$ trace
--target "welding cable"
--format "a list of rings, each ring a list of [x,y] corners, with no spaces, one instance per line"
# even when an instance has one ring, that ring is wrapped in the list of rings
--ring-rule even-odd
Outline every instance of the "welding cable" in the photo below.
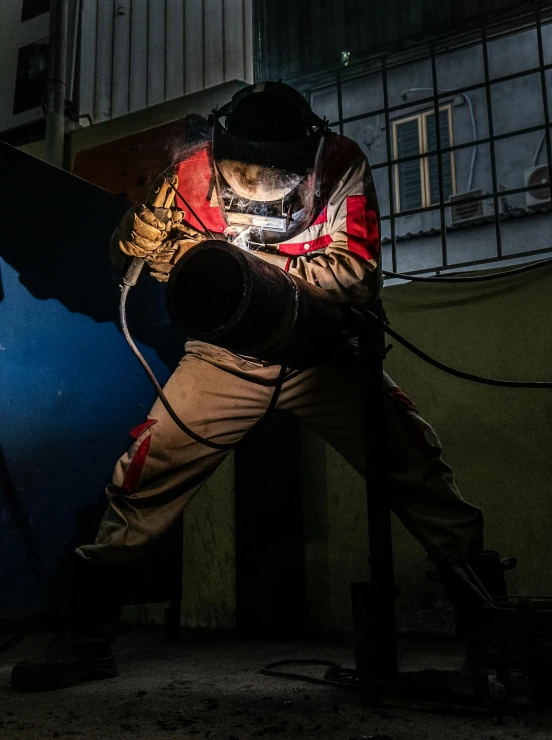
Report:
[[[340,664],[334,661],[314,659],[292,659],[278,661],[271,663],[258,672],[271,677],[283,678],[315,684],[355,690],[360,690],[364,692],[363,700],[367,705],[382,709],[404,710],[440,714],[456,714],[467,715],[478,714],[482,716],[496,715],[496,708],[492,706],[482,706],[463,704],[455,704],[442,702],[399,700],[392,701],[378,698],[366,693],[370,688],[378,690],[389,686],[389,682],[374,680],[368,685],[362,681],[359,672],[353,668],[342,668]],[[327,666],[323,679],[298,673],[281,671],[274,669],[288,665],[300,665]]]
[[[528,264],[509,270],[484,275],[470,276],[463,276],[459,275],[453,276],[429,276],[411,275],[407,273],[399,273],[383,270],[383,275],[387,277],[411,281],[435,283],[467,283],[480,282],[507,277],[523,273],[541,267],[552,264],[552,258],[549,258]]]
[[[367,318],[377,323],[388,334],[395,339],[414,354],[429,364],[451,375],[467,380],[483,384],[501,387],[516,388],[552,388],[552,382],[548,381],[512,381],[490,378],[461,371],[451,367],[433,358],[421,350],[388,326],[385,322],[381,320],[372,312],[366,309],[356,308],[351,310],[353,314],[358,313]]]
[[[136,345],[129,332],[126,316],[126,301],[131,285],[122,285],[121,290],[121,295],[119,307],[120,324],[125,338],[129,346],[139,361],[151,382],[158,396],[171,418],[180,429],[197,442],[211,448],[219,450],[230,450],[235,448],[237,444],[250,436],[258,427],[275,407],[285,378],[286,366],[281,366],[270,402],[263,416],[255,422],[253,426],[238,441],[231,443],[220,443],[214,442],[199,435],[192,430],[181,420],[172,407],[150,367]]]
[[[174,185],[171,182],[167,181],[169,186],[174,190],[176,196],[181,200],[184,205],[189,211],[196,219],[205,232],[208,233],[212,240],[217,240],[217,238],[210,229],[207,228],[204,223]]]

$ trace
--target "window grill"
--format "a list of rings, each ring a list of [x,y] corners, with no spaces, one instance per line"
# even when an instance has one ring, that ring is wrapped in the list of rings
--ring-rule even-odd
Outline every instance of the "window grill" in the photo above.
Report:
[[[548,218],[546,227],[550,230],[547,247],[515,252],[503,250],[503,221],[506,216],[507,197],[526,193],[528,206],[544,206],[540,210],[550,210],[550,174],[552,170],[552,151],[550,109],[552,94],[547,76],[552,80],[552,64],[546,60],[542,26],[550,22],[552,6],[545,10],[541,5],[523,18],[523,25],[515,22],[506,27],[494,22],[470,31],[470,40],[464,48],[480,46],[482,53],[483,80],[454,88],[441,89],[438,82],[437,60],[455,47],[450,38],[419,45],[413,58],[430,60],[430,86],[423,96],[393,105],[390,100],[389,72],[404,63],[404,54],[384,53],[362,60],[356,69],[352,58],[332,72],[317,73],[322,84],[309,84],[305,76],[300,85],[305,92],[312,93],[335,86],[338,117],[329,124],[343,134],[346,125],[378,116],[383,117],[386,134],[386,161],[371,163],[373,171],[383,170],[387,174],[386,188],[390,212],[382,215],[382,222],[388,224],[392,271],[397,272],[397,222],[400,218],[439,211],[439,227],[436,231],[441,240],[441,263],[408,271],[414,274],[447,270],[552,252],[552,230]],[[531,75],[538,76],[542,109],[542,122],[497,134],[493,112],[493,88],[504,83],[530,79]],[[535,133],[542,134],[543,164],[525,170],[525,184],[519,187],[504,188],[499,182],[497,152],[497,144]],[[520,29],[535,31],[537,64],[525,69],[496,76],[490,74],[489,46],[495,39],[520,33]],[[454,143],[454,126],[449,125],[447,137],[447,118],[442,115],[452,97],[466,95],[483,90],[486,106],[486,134],[464,142]],[[494,223],[494,253],[466,261],[449,261],[448,238],[452,229],[478,220]],[[454,161],[459,152],[474,148],[489,147],[491,186],[485,190],[473,188],[460,194],[455,194]],[[383,92],[383,106],[357,115],[344,116],[344,84],[361,76],[375,74],[380,76]],[[420,143],[417,151],[408,153],[408,147],[399,147],[397,141],[397,126],[408,121],[419,121],[431,111],[433,124],[431,135],[418,123]],[[400,173],[416,172],[419,167],[420,190],[419,205],[414,202],[415,187],[411,185],[410,198],[401,187]],[[432,145],[428,150],[428,137]]]

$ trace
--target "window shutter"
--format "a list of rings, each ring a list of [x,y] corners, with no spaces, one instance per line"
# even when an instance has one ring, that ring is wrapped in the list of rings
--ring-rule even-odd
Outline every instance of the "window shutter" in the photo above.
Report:
[[[422,189],[421,166],[420,159],[398,164],[399,210],[407,210],[422,207]],[[420,154],[419,117],[396,125],[397,149],[397,158]]]
[[[429,157],[429,186],[430,204],[438,204],[440,199],[439,196],[439,182],[438,159],[436,155]],[[452,153],[442,154],[443,195],[446,202],[453,193],[452,172]],[[425,115],[426,127],[427,147],[428,151],[434,151],[437,147],[437,142],[435,120],[435,113]],[[441,147],[444,148],[451,145],[450,137],[449,116],[449,110],[440,110],[440,131]]]

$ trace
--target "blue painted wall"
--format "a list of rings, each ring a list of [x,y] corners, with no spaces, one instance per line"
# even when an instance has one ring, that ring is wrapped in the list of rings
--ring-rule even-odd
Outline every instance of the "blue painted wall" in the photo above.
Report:
[[[129,204],[86,182],[0,143],[1,197],[6,209],[0,244],[0,615],[48,610],[66,581],[66,567],[75,544],[92,539],[104,506],[103,489],[118,457],[130,443],[129,430],[143,419],[153,402],[154,392],[117,326],[118,279],[109,262],[107,248],[110,236]],[[163,286],[144,276],[129,298],[129,322],[143,352],[163,383],[182,354],[183,338],[176,335],[165,312]]]

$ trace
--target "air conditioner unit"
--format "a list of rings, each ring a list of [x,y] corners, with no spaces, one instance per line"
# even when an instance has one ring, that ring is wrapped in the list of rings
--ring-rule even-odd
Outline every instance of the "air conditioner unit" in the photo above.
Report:
[[[550,170],[547,164],[527,169],[524,172],[525,178],[525,186],[532,188],[526,192],[526,203],[528,207],[533,207],[550,203],[552,199],[551,194],[551,187]]]
[[[449,201],[451,209],[451,221],[452,225],[462,225],[476,222],[486,218],[494,216],[494,201],[491,193],[485,192],[480,189],[475,189],[462,193],[451,195]],[[504,206],[503,199],[499,198],[499,212],[501,215],[504,211]],[[474,200],[474,198],[480,198],[486,196],[486,200]],[[503,186],[498,186],[499,191],[504,190]]]

